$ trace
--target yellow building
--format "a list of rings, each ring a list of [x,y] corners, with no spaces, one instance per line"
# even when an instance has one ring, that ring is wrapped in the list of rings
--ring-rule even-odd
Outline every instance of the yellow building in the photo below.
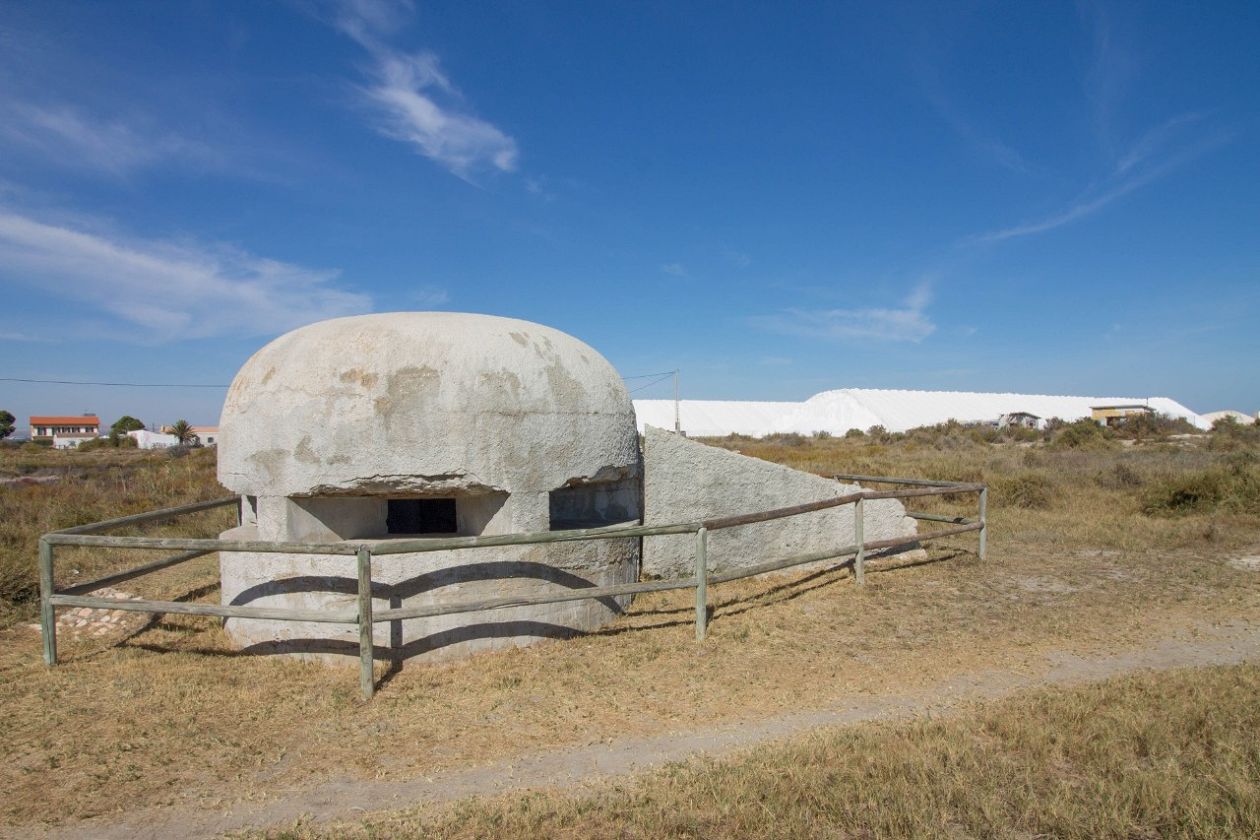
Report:
[[[1091,418],[1101,425],[1112,426],[1120,425],[1130,417],[1138,415],[1154,415],[1153,409],[1147,405],[1140,404],[1091,406]]]

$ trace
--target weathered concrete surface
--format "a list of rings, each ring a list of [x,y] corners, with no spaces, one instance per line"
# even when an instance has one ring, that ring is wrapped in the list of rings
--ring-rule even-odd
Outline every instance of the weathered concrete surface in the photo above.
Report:
[[[857,485],[845,484],[708,445],[653,427],[646,427],[644,450],[644,522],[650,526],[768,510],[844,495],[861,490]],[[778,520],[717,531],[709,536],[707,560],[711,571],[727,571],[786,556],[854,544],[854,508],[850,505]],[[665,578],[689,576],[694,570],[694,538],[685,534],[644,538],[642,572]],[[866,541],[915,535],[917,526],[897,500],[876,500],[865,503],[864,528]]]
[[[637,538],[600,541],[501,547],[378,556],[373,561],[374,611],[500,597],[539,594],[632,582],[638,579],[639,544]],[[475,652],[528,644],[547,638],[566,638],[606,625],[628,605],[629,598],[606,598],[380,623],[373,630],[378,659],[436,661],[461,657]],[[353,611],[357,605],[356,558],[342,556],[245,553],[222,553],[220,562],[222,602],[233,605]],[[358,630],[353,625],[232,619],[226,623],[235,643],[251,653],[279,654],[350,665],[358,662]],[[228,539],[256,539],[256,528],[245,526],[223,534]]]
[[[637,476],[639,456],[632,404],[619,375],[599,353],[577,339],[551,328],[514,319],[458,313],[406,312],[340,318],[309,325],[274,339],[246,362],[229,388],[220,422],[219,480],[227,489],[246,495],[283,497],[453,489],[549,490],[609,470]],[[517,521],[518,531],[537,524]]]
[[[248,360],[232,383],[220,422],[219,479],[242,497],[242,527],[223,535],[228,538],[308,542],[350,541],[365,545],[386,537],[388,499],[453,498],[461,536],[547,531],[560,518],[597,524],[640,519],[641,463],[632,405],[620,376],[600,354],[573,337],[550,328],[514,319],[455,313],[392,313],[331,320],[304,327],[274,340]],[[639,543],[637,539],[383,556],[374,562],[373,583],[377,609],[469,600],[628,582],[638,579]],[[625,605],[609,599],[490,611],[378,625],[376,638],[386,656],[446,657],[596,629]],[[220,554],[223,603],[294,608],[353,608],[356,576],[353,558],[312,555],[236,554]],[[229,619],[226,630],[244,647],[257,651],[332,658],[357,650],[357,630],[335,625]]]

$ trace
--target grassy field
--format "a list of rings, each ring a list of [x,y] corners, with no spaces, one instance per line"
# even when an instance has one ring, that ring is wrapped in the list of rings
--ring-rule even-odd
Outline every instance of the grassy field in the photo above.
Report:
[[[664,593],[638,599],[625,617],[595,634],[441,665],[410,665],[388,679],[371,705],[361,704],[354,670],[238,655],[212,619],[172,616],[157,619],[136,634],[106,640],[62,637],[63,665],[49,671],[39,661],[39,635],[30,629],[36,538],[49,528],[219,495],[210,450],[180,458],[138,452],[28,453],[0,450],[0,474],[61,470],[66,478],[49,486],[0,485],[5,627],[0,637],[0,824],[58,824],[148,806],[209,807],[339,775],[367,779],[407,778],[558,747],[813,709],[854,693],[914,692],[956,674],[994,667],[1037,669],[1054,653],[1122,650],[1175,629],[1260,619],[1260,575],[1228,561],[1260,552],[1260,469],[1255,441],[1243,434],[1141,440],[978,440],[966,430],[946,428],[922,434],[836,439],[723,440],[719,444],[821,473],[858,472],[988,481],[993,488],[989,563],[974,560],[974,534],[933,546],[930,562],[899,567],[895,560],[875,564],[864,589],[855,588],[847,568],[713,587],[710,638],[701,646],[692,639],[690,592]],[[145,596],[215,600],[217,561],[213,556],[127,584]],[[80,550],[59,564],[66,582],[130,559]],[[214,512],[180,526],[184,533],[217,534],[229,514]],[[935,500],[915,507],[963,510]]]
[[[49,531],[99,520],[228,495],[216,482],[214,450],[197,448],[175,458],[169,452],[106,448],[83,452],[7,446],[0,451],[0,627],[35,616],[38,597],[38,580],[35,562],[38,536]],[[90,579],[109,570],[138,564],[143,555],[114,552],[84,552],[76,556],[77,563],[64,568],[63,584]],[[181,534],[192,529],[227,525],[231,518],[230,512],[216,511],[194,521],[167,525],[164,533]]]
[[[873,837],[1236,838],[1260,836],[1260,703],[1260,668],[1249,665],[1140,675],[1069,690],[1043,690],[932,721],[881,724],[818,732],[783,746],[763,747],[724,761],[697,760],[664,768],[638,780],[576,795],[544,792],[483,799],[371,818],[359,824],[299,825],[250,836],[281,840],[325,838],[576,838],[598,837],[757,838]]]

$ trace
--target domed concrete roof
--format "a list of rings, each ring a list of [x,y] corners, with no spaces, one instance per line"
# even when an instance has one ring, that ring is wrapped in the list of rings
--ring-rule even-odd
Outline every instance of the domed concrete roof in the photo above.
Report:
[[[272,341],[247,361],[230,386],[220,422],[219,479],[231,491],[252,495],[386,494],[392,491],[428,492],[449,489],[547,492],[574,480],[638,475],[638,450],[633,408],[621,378],[607,360],[583,342],[555,329],[516,319],[461,313],[401,312],[334,319],[299,328]]]

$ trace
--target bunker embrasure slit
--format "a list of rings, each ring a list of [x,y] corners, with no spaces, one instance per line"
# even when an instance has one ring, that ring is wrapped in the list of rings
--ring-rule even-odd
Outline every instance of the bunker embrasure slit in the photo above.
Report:
[[[455,498],[437,498],[431,499],[422,498],[418,499],[387,499],[386,531],[391,535],[439,534],[454,534],[458,532],[457,504]]]

